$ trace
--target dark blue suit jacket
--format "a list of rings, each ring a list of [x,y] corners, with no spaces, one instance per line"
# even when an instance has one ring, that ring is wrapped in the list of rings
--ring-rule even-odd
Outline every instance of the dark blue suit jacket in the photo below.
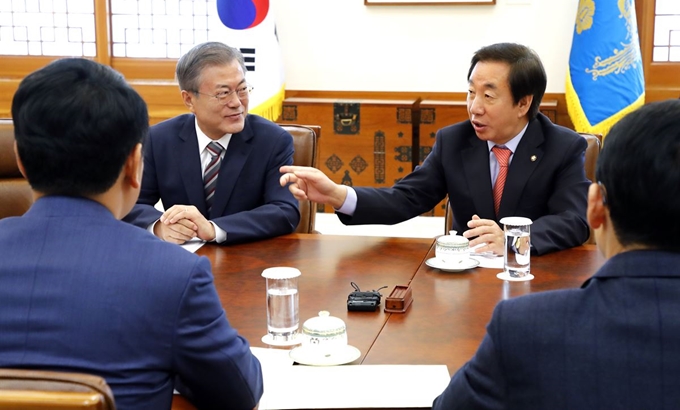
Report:
[[[260,364],[250,351],[249,344],[229,325],[214,286],[209,261],[173,244],[162,242],[148,232],[117,220],[99,203],[81,198],[45,197],[38,200],[23,217],[0,219],[0,367],[27,368],[84,372],[103,376],[113,390],[118,410],[170,409],[176,376],[185,387],[180,391],[193,398],[199,408],[253,408],[262,396],[263,386]]]
[[[654,251],[630,251],[612,257],[581,289],[562,290],[533,294],[500,302],[495,309],[485,337],[475,356],[455,374],[446,390],[434,403],[434,409],[549,409],[553,410],[568,409],[677,409],[680,405],[680,287],[680,254]]]
[[[281,166],[292,164],[294,150],[292,136],[278,125],[253,114],[247,115],[244,130],[232,136],[220,169],[211,214],[207,214],[195,125],[194,114],[185,114],[152,126],[144,148],[144,172],[141,192],[136,207],[123,219],[145,229],[162,215],[153,206],[161,199],[165,210],[176,204],[187,204],[196,206],[203,215],[228,233],[226,243],[236,243],[257,240],[292,233],[298,225],[300,217],[297,201],[286,187],[282,187],[279,182]]]
[[[509,168],[498,217],[495,215],[491,182],[488,144],[477,137],[470,122],[466,121],[446,127],[438,131],[433,149],[421,166],[390,188],[357,188],[357,207],[353,216],[338,214],[344,224],[394,224],[417,216],[430,210],[448,194],[454,215],[453,228],[460,234],[468,229],[467,223],[475,213],[481,218],[498,221],[505,216],[520,216],[532,219],[531,238],[533,253],[542,254],[579,245],[588,240],[589,232],[586,217],[588,181],[585,176],[584,161],[587,144],[583,138],[569,129],[552,124],[548,118],[539,113],[530,123],[516,150]]]

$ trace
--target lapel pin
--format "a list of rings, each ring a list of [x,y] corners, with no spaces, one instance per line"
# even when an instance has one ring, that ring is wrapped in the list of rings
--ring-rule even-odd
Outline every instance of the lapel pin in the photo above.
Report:
[[[534,162],[537,160],[537,156],[536,155],[532,155],[530,158],[531,161]]]

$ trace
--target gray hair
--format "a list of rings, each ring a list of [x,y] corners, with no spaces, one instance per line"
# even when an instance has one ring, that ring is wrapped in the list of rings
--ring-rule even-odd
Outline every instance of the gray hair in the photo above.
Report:
[[[231,63],[235,60],[239,62],[245,75],[247,70],[243,56],[239,49],[232,47],[220,42],[207,42],[196,45],[179,59],[176,66],[176,80],[178,81],[180,89],[193,92],[197,92],[200,84],[200,77],[204,69],[211,66],[226,65]]]

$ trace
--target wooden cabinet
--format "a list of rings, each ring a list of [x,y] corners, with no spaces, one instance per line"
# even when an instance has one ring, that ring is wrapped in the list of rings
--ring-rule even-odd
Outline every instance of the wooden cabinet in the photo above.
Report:
[[[316,125],[321,126],[323,137],[319,141],[319,157],[318,168],[328,175],[334,182],[354,186],[389,187],[412,171],[412,156],[413,130],[412,113],[417,100],[340,100],[316,98],[289,98],[284,101],[281,123],[290,123]],[[319,212],[334,212],[330,207],[319,206]]]

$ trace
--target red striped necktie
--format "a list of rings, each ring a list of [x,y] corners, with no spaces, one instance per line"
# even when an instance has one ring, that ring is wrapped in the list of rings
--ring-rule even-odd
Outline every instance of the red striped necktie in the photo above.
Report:
[[[499,164],[499,170],[493,189],[494,206],[496,215],[498,217],[500,204],[508,171],[508,165],[509,159],[512,153],[511,150],[503,146],[494,146],[492,150]]]

